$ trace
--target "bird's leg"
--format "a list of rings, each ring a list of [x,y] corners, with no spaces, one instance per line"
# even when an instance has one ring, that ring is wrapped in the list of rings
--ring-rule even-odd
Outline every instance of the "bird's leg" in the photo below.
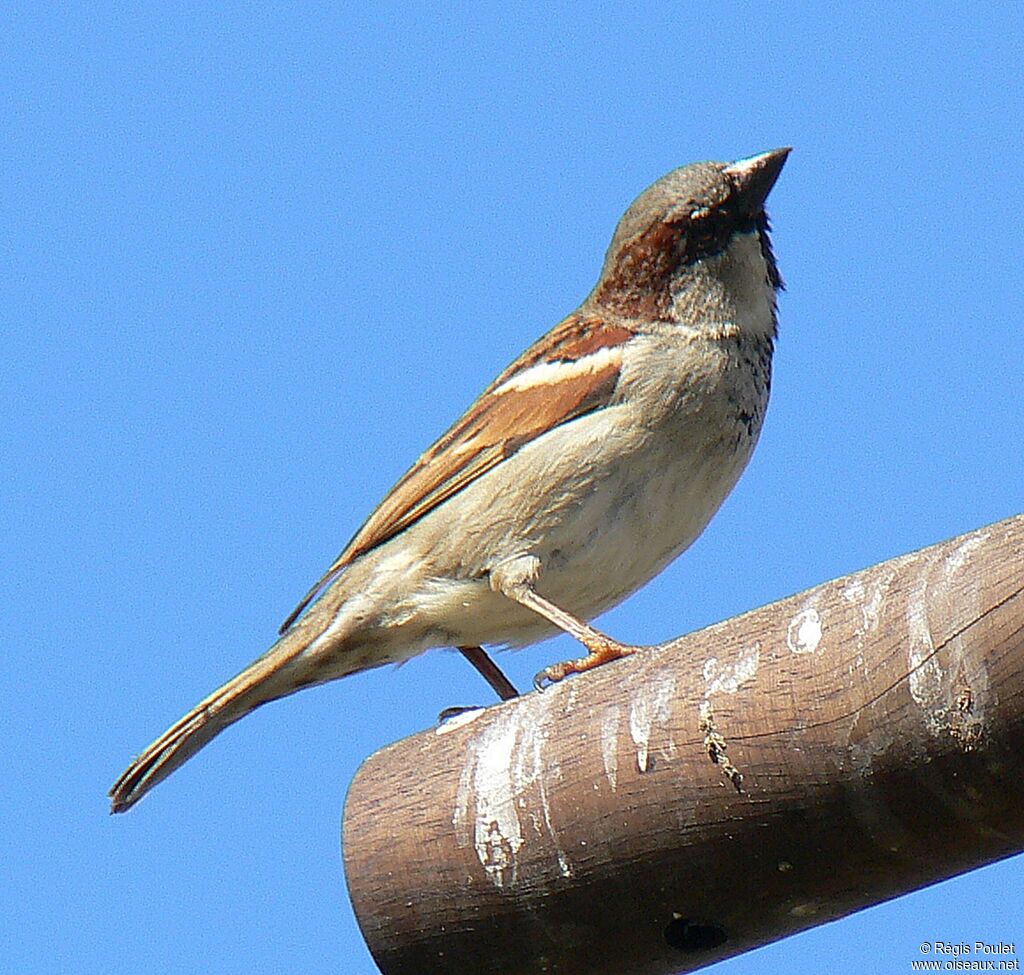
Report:
[[[459,646],[457,649],[488,683],[503,702],[519,696],[517,690],[500,669],[488,655],[481,646]]]
[[[539,690],[548,684],[557,682],[574,673],[581,673],[635,652],[637,647],[623,644],[613,639],[582,620],[563,610],[542,597],[529,586],[522,586],[512,598],[541,615],[580,642],[589,651],[586,656],[561,662],[539,672],[534,679],[534,685]]]
[[[460,646],[456,648],[487,682],[497,694],[502,702],[519,696],[517,690],[481,646]],[[464,713],[481,710],[480,706],[454,706],[444,709],[438,716],[438,723],[442,724]]]
[[[491,572],[491,586],[504,595],[537,613],[581,643],[589,651],[586,656],[552,665],[538,673],[534,679],[534,686],[539,690],[548,684],[560,681],[570,674],[583,672],[633,653],[639,648],[618,642],[590,625],[585,621],[569,613],[538,594],[533,586],[540,569],[539,560],[532,556],[525,556],[501,565]]]

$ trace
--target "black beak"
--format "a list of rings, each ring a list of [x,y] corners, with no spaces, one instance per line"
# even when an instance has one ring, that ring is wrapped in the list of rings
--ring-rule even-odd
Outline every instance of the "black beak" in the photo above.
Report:
[[[738,199],[743,209],[752,217],[761,213],[766,199],[778,178],[791,150],[790,146],[777,149],[737,161],[725,167],[724,171],[731,179],[737,191]]]

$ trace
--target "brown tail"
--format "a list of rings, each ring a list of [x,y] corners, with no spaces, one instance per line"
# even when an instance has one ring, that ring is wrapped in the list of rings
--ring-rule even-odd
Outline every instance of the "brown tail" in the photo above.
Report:
[[[288,667],[309,644],[312,636],[304,626],[292,629],[268,651],[235,677],[202,701],[142,752],[116,781],[109,792],[112,814],[127,811],[152,788],[179,767],[224,729],[262,704],[295,691],[311,682],[301,680],[300,667]]]

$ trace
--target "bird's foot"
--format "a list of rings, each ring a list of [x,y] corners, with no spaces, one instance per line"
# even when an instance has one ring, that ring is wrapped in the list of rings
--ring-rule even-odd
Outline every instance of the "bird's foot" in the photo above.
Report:
[[[442,725],[461,715],[483,710],[483,706],[454,706],[443,709],[438,715],[437,720],[437,725]]]
[[[538,673],[534,678],[534,687],[540,691],[572,674],[582,673],[614,660],[630,655],[643,648],[636,646],[623,644],[602,635],[600,639],[588,639],[585,645],[589,652],[585,657],[565,661],[548,667]]]

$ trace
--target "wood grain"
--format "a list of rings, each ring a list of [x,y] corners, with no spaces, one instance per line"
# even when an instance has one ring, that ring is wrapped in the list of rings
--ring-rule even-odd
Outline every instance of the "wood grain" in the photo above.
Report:
[[[349,890],[364,936],[384,975],[563,973],[661,975],[690,970],[1020,851],[1024,840],[1024,515],[893,560],[643,652],[552,688],[488,708],[397,743],[370,757],[357,773],[345,805],[343,844]]]

